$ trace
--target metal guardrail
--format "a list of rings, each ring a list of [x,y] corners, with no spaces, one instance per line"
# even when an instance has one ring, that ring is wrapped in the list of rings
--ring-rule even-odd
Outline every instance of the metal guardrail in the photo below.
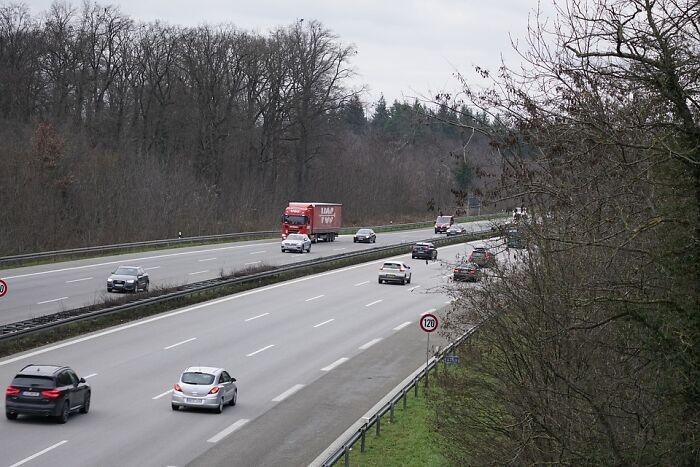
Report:
[[[144,247],[161,247],[178,246],[196,243],[203,243],[219,241],[234,240],[245,238],[258,239],[279,235],[279,230],[269,231],[246,232],[199,236],[145,241],[77,248],[6,256],[0,258],[0,266],[25,261],[58,258],[73,255],[82,255],[90,253],[98,253],[103,254]],[[422,222],[395,224],[390,224],[368,227],[378,231],[392,229],[396,230],[418,228],[434,221],[428,220]],[[345,234],[355,232],[359,227],[343,227],[340,232]],[[494,216],[479,216],[474,221]]]
[[[436,368],[439,363],[457,347],[459,346],[477,330],[475,326],[434,356],[423,369],[409,382],[402,387],[393,391],[393,395],[388,402],[379,408],[374,414],[367,418],[364,424],[344,441],[341,446],[321,463],[321,467],[331,467],[343,457],[345,467],[350,467],[350,457],[351,451],[355,444],[360,440],[360,452],[365,452],[365,441],[367,432],[373,427],[375,428],[377,437],[380,434],[382,417],[388,413],[390,414],[390,422],[394,423],[394,409],[399,403],[403,401],[403,408],[407,409],[407,396],[413,389],[416,397],[418,396],[418,392],[419,384],[423,378],[428,378],[430,370]]]
[[[179,287],[179,290],[157,297],[145,298],[124,304],[97,310],[90,307],[84,307],[55,313],[4,325],[0,325],[0,341],[19,336],[24,335],[74,322],[91,319],[163,303],[219,288],[259,281],[270,278],[283,273],[298,271],[336,261],[354,258],[370,257],[379,253],[388,253],[394,250],[398,250],[408,247],[414,241],[373,248],[315,259],[278,267],[270,271],[261,272],[235,278],[223,278],[199,282]],[[433,238],[425,240],[440,245],[445,245],[482,238],[484,234],[493,232],[489,229],[456,236],[437,239]]]

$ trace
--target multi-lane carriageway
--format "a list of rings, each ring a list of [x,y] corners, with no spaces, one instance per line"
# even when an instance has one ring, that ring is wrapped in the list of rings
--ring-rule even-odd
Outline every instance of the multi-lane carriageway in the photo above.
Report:
[[[419,315],[447,306],[450,270],[441,262],[412,261],[409,254],[398,257],[412,265],[413,277],[411,285],[378,285],[376,278],[380,260],[284,282],[184,308],[5,358],[0,361],[0,383],[8,385],[16,371],[28,363],[68,364],[89,381],[93,392],[91,411],[86,415],[73,415],[67,425],[58,425],[49,420],[23,417],[15,421],[0,420],[0,466],[42,465],[109,466],[183,466],[215,446],[245,439],[257,440],[237,449],[237,454],[228,465],[304,465],[311,461],[351,423],[376,402],[365,395],[382,378],[391,386],[415,370],[424,357],[424,342],[416,331]],[[118,258],[15,270],[12,282],[48,280],[56,286],[89,270],[95,273],[123,263],[155,264],[172,279],[189,273],[206,257],[220,266],[251,258],[254,251],[265,251],[264,261],[292,261],[305,255],[280,254],[277,242],[260,242],[241,245],[190,249],[191,254],[172,256],[163,253]],[[225,366],[238,380],[239,400],[237,407],[227,407],[221,415],[194,411],[172,412],[169,402],[170,390],[182,370],[191,365]],[[321,388],[338,403],[323,421],[313,417],[321,397],[313,388]],[[430,237],[431,231],[380,234],[380,243]],[[340,242],[313,245],[312,254],[329,254],[325,250],[362,248],[343,237]],[[440,258],[448,261],[472,248],[466,244],[439,248]],[[262,423],[276,412],[286,414],[278,423]],[[336,379],[345,368],[353,368],[350,379]],[[365,383],[364,375],[378,373],[382,377]],[[292,451],[284,441],[296,436]],[[393,361],[385,358],[392,352],[399,352]],[[32,297],[31,288],[23,294]]]

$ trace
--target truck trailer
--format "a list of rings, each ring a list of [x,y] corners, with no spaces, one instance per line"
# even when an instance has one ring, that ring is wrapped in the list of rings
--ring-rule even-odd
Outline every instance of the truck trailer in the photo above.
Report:
[[[339,234],[342,223],[342,204],[334,203],[306,202],[289,202],[289,204],[285,209],[282,218],[282,239],[286,239],[289,234],[298,233],[307,234],[314,244],[319,241],[333,242]]]

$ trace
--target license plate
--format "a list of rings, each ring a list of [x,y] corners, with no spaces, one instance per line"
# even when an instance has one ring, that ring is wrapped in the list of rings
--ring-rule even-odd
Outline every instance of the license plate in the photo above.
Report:
[[[201,399],[185,398],[186,403],[195,404],[202,404],[204,401]]]
[[[41,394],[38,392],[29,391],[25,391],[24,390],[23,395],[28,396],[38,396]]]

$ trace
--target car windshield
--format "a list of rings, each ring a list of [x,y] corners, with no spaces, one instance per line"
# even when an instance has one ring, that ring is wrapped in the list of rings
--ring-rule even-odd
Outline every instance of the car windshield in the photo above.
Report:
[[[449,217],[451,216],[441,216],[437,218],[436,223],[450,223],[451,218]]]
[[[196,372],[185,372],[182,376],[181,380],[183,383],[197,385],[211,385],[214,381],[215,376],[211,374]]]
[[[383,268],[388,269],[400,269],[400,265],[395,263],[384,263]]]
[[[298,234],[292,234],[287,237],[288,240],[301,241],[305,240],[304,239],[304,237],[302,235]]]
[[[13,379],[12,384],[13,386],[28,387],[47,388],[51,388],[55,387],[53,379],[49,377],[33,376],[18,375]]]
[[[283,222],[292,225],[303,225],[307,223],[307,217],[305,216],[291,215],[286,215],[284,216],[283,217]]]
[[[357,231],[358,236],[359,235],[371,235],[372,231],[368,229],[361,229]]]
[[[137,268],[133,267],[127,267],[121,266],[120,265],[114,273],[114,274],[119,275],[125,275],[136,276],[137,274]]]
[[[483,251],[474,251],[473,253],[472,251],[472,256],[475,257],[480,257],[485,256],[485,252]]]

